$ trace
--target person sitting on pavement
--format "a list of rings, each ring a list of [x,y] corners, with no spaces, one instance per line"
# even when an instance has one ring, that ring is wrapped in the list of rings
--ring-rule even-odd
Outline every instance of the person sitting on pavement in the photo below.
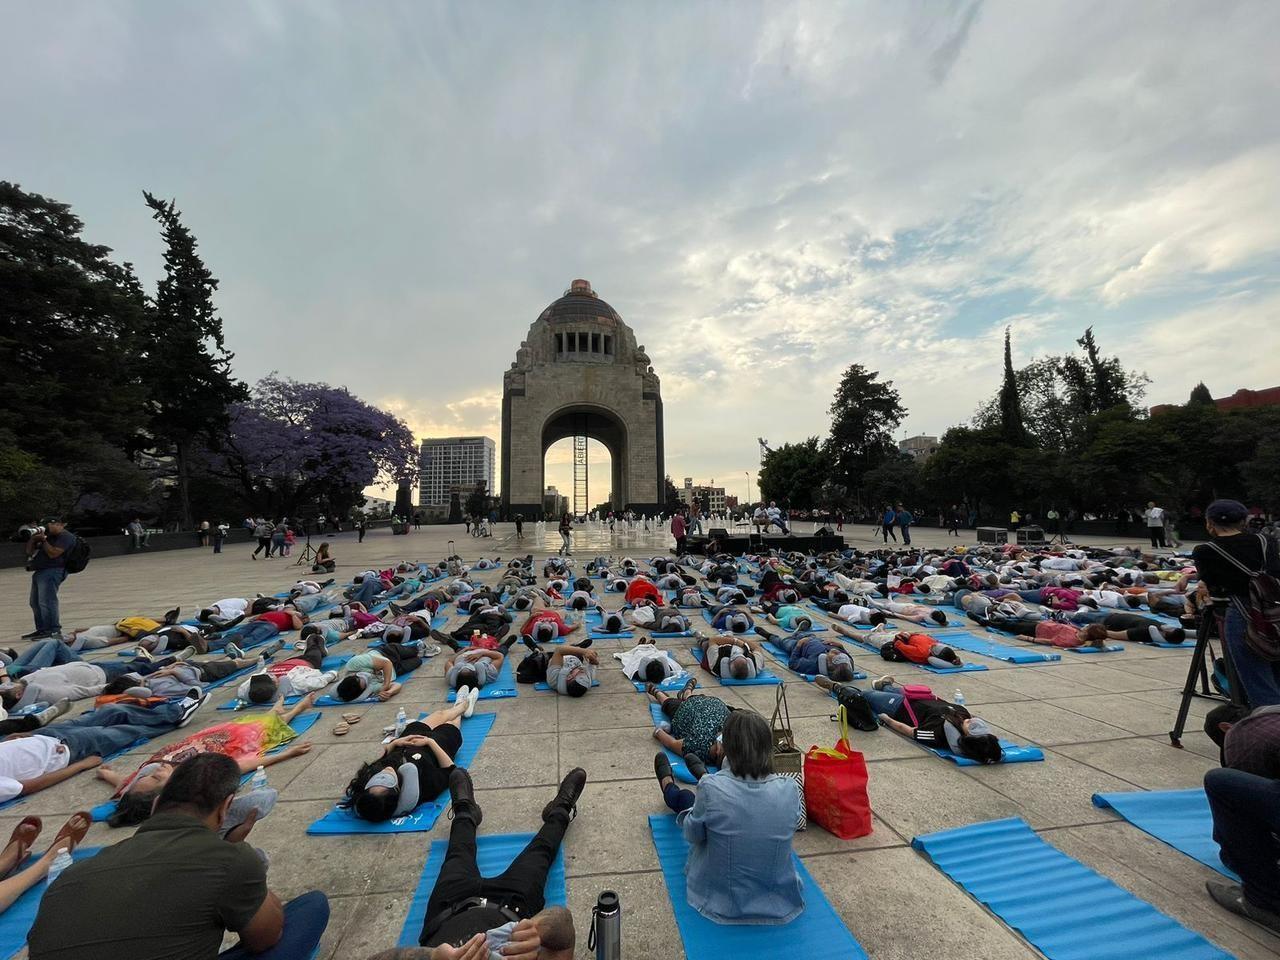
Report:
[[[241,960],[266,953],[280,960],[302,960],[313,954],[328,922],[329,904],[322,892],[305,893],[286,904],[268,889],[264,861],[248,843],[223,840],[218,832],[234,800],[242,769],[228,757],[207,753],[191,757],[175,767],[155,801],[155,815],[132,836],[66,868],[45,893],[27,939],[31,960],[99,960],[106,955],[132,958],[220,956],[221,960]],[[227,931],[240,935],[239,945],[221,954],[217,953]],[[141,889],[163,894],[165,909],[157,910],[153,897],[138,895]]]
[[[677,821],[690,848],[685,870],[687,902],[702,916],[721,924],[787,924],[805,909],[802,885],[792,857],[792,842],[798,820],[804,810],[803,797],[795,780],[773,772],[773,740],[766,720],[749,709],[730,712],[722,725],[723,765],[719,773],[699,776],[697,793],[676,786],[669,758],[662,752],[655,754],[655,772],[667,806],[677,813]]]
[[[349,783],[341,805],[359,818],[371,822],[382,822],[411,813],[420,803],[433,801],[446,789],[455,758],[463,743],[461,721],[474,707],[474,703],[461,694],[455,703],[432,713],[423,719],[411,721],[399,736],[382,745],[381,752],[375,760],[363,764]]]
[[[570,822],[576,817],[576,805],[586,784],[587,774],[580,767],[568,772],[555,797],[542,809],[543,826],[504,872],[495,877],[482,877],[476,862],[477,834],[484,815],[474,795],[474,786],[466,769],[454,768],[449,779],[453,816],[445,862],[430,895],[418,941],[423,951],[390,950],[376,955],[370,960],[489,960],[493,957],[517,957],[521,960],[573,960],[577,940],[572,915],[565,907],[546,907],[544,895],[546,881]]]

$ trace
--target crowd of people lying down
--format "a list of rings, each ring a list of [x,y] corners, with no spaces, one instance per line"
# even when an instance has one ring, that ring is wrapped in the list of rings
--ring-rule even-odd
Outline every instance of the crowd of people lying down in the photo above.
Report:
[[[456,762],[480,694],[491,684],[540,684],[566,702],[587,697],[612,661],[654,707],[656,803],[675,813],[690,850],[685,872],[689,905],[715,923],[786,924],[806,908],[789,852],[804,800],[795,780],[775,774],[769,722],[709,691],[781,668],[813,678],[868,732],[881,728],[986,765],[1003,760],[1001,742],[989,724],[964,706],[889,676],[857,684],[854,655],[948,669],[963,662],[936,629],[965,624],[1056,647],[1186,643],[1215,615],[1234,668],[1235,700],[1213,712],[1205,729],[1222,748],[1223,766],[1205,778],[1217,840],[1243,882],[1210,889],[1221,905],[1279,930],[1280,886],[1274,875],[1280,744],[1280,667],[1250,651],[1241,623],[1251,570],[1280,571],[1275,545],[1243,532],[1244,517],[1230,503],[1210,505],[1211,540],[1187,556],[1081,548],[965,547],[747,556],[555,557],[404,562],[337,581],[298,581],[281,595],[219,598],[183,621],[181,609],[137,613],[0,653],[0,802],[15,802],[93,768],[106,807],[73,815],[39,856],[25,863],[44,826],[36,815],[22,818],[1,855],[0,910],[9,907],[83,839],[93,815],[137,833],[63,869],[44,894],[28,939],[31,957],[77,960],[117,953],[134,957],[214,957],[229,931],[240,941],[222,957],[309,957],[327,924],[328,902],[320,890],[283,902],[267,885],[270,856],[247,842],[255,823],[270,814],[278,796],[256,773],[311,751],[301,736],[309,716],[332,709],[332,732],[340,737],[365,718],[359,707],[403,697],[406,679],[430,658],[443,657],[443,676],[413,687],[421,699],[452,699],[395,731],[356,762],[336,807],[359,820],[384,824],[444,795],[452,804],[448,854],[423,917],[417,948],[386,952],[397,957],[570,959],[579,936],[569,910],[544,903],[543,887],[587,782],[587,770],[571,770],[542,811],[539,831],[503,874],[485,879],[475,866],[482,813],[469,772]],[[102,760],[192,723],[221,683],[234,693],[228,717],[156,748],[143,762],[117,766]],[[157,890],[165,890],[166,911],[154,910]],[[94,709],[68,717],[82,699]],[[104,649],[129,645],[129,657]]]

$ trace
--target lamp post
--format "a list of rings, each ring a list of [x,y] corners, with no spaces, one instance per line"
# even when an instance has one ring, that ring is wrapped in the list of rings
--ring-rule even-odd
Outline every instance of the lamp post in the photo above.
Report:
[[[747,481],[747,504],[749,507],[753,503],[751,495],[751,478],[750,471],[744,471]]]

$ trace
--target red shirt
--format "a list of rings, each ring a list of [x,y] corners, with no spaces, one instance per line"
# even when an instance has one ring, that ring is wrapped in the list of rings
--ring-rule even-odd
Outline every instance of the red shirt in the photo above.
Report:
[[[678,539],[684,537],[686,532],[686,524],[682,515],[677,514],[671,521],[671,532],[673,536]]]
[[[661,593],[653,582],[642,577],[638,577],[629,584],[624,597],[628,603],[634,604],[641,599],[650,599],[661,602],[662,597]]]
[[[522,636],[532,636],[534,626],[539,622],[552,621],[557,627],[557,635],[562,636],[568,633],[569,629],[557,612],[549,610],[540,610],[531,614],[521,630]]]
[[[895,649],[907,660],[914,663],[927,663],[935,641],[930,636],[923,634],[911,634],[905,641],[895,640]]]
[[[293,630],[293,619],[290,613],[283,611],[269,611],[260,615],[258,619],[265,622],[271,623],[276,626],[280,631]]]

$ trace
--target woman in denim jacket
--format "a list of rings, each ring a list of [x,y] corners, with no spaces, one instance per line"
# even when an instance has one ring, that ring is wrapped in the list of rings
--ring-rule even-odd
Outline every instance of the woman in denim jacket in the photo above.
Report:
[[[725,721],[722,734],[723,762],[720,772],[701,777],[696,796],[689,790],[666,790],[674,782],[669,761],[661,752],[655,758],[655,770],[669,807],[674,810],[690,848],[685,868],[688,902],[701,914],[714,922],[730,924],[786,924],[805,909],[801,883],[792,858],[792,838],[802,806],[797,781],[772,773],[772,739],[768,724],[760,715],[748,710],[734,710]]]

